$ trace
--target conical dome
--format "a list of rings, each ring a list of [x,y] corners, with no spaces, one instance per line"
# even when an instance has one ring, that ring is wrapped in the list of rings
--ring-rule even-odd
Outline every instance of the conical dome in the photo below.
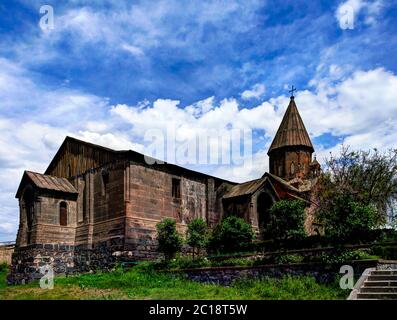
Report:
[[[314,153],[314,149],[309,136],[307,132],[294,100],[294,97],[292,96],[288,107],[279,128],[271,145],[269,149],[268,154],[277,149],[290,146],[299,146],[308,147]]]

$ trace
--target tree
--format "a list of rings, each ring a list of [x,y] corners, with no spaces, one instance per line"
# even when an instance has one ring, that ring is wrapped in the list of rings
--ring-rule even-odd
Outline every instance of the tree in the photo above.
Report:
[[[169,218],[164,219],[156,225],[157,231],[158,251],[164,254],[165,260],[168,261],[174,257],[176,253],[180,251],[183,243],[182,238],[179,234],[176,229],[176,221]]]
[[[213,231],[211,236],[211,240],[209,245],[211,249],[215,251],[226,252],[236,252],[241,251],[245,247],[252,242],[254,235],[251,225],[245,222],[244,219],[233,216],[229,216],[216,226]]]
[[[297,200],[283,200],[273,204],[269,211],[270,220],[264,231],[264,235],[268,238],[279,240],[296,239],[301,239],[306,236],[304,225],[305,221],[305,205],[303,201]]]
[[[332,157],[326,160],[326,169],[319,179],[318,188],[318,195],[320,211],[333,211],[332,207],[338,204],[344,197],[348,197],[348,202],[352,201],[361,204],[372,206],[376,214],[376,221],[378,225],[383,224],[386,220],[388,213],[391,217],[396,210],[397,192],[397,149],[382,153],[375,149],[372,151],[350,151],[348,147],[342,146],[339,157]]]
[[[319,213],[319,218],[324,224],[326,234],[331,237],[340,241],[363,239],[367,238],[371,231],[377,224],[377,216],[375,208],[371,205],[368,205],[355,201],[351,195],[338,193],[332,196],[332,203],[327,207],[322,209]]]
[[[186,232],[187,244],[188,244],[192,247],[193,251],[193,258],[194,260],[195,250],[198,249],[198,253],[200,253],[200,249],[204,248],[207,244],[208,240],[208,230],[206,222],[202,219],[200,218],[196,218],[198,219],[193,219],[188,225],[187,234]]]

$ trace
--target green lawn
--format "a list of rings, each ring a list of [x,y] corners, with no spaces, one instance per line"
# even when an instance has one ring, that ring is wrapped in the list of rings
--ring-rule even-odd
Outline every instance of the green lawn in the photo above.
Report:
[[[0,285],[0,299],[219,299],[223,300],[234,299],[262,300],[287,299],[345,299],[349,292],[341,290],[336,284],[328,286],[316,283],[314,279],[309,277],[285,277],[281,279],[252,280],[241,280],[229,287],[217,285],[206,285],[186,280],[181,277],[153,271],[143,265],[125,272],[118,270],[113,272],[82,275],[56,278],[53,290],[40,289],[38,282],[18,286],[6,287],[5,282],[6,271],[0,271],[1,280]]]

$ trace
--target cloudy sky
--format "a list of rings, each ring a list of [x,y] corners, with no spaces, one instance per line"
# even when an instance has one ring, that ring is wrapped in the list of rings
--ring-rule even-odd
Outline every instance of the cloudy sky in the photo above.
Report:
[[[274,1],[261,0],[173,1],[72,0],[68,1],[1,0],[0,8],[0,241],[14,240],[18,222],[18,204],[14,196],[24,169],[43,172],[65,137],[69,135],[116,149],[132,149],[143,152],[148,151],[144,137],[148,130],[174,128],[182,136],[190,137],[208,130],[253,130],[253,166],[229,165],[188,166],[229,180],[242,181],[259,177],[268,168],[266,152],[288,104],[289,96],[288,89],[292,84],[297,87],[296,102],[313,141],[320,161],[342,143],[363,149],[396,147],[397,135],[397,0],[300,1],[296,0]],[[40,13],[40,6],[50,4],[54,11],[54,24],[52,29],[41,28],[39,23],[46,12]]]

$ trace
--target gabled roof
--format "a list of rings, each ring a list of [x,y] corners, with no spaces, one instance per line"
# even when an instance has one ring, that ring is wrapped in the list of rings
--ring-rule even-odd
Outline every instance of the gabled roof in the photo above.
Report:
[[[268,154],[270,154],[273,150],[284,147],[291,146],[302,146],[310,148],[314,153],[314,149],[311,141],[295,103],[294,97],[291,97],[289,105],[285,113],[279,128],[269,149]]]
[[[283,198],[282,193],[286,194],[289,196],[299,198],[300,190],[296,188],[291,185],[286,181],[281,178],[269,173],[266,173],[261,177],[262,178],[235,185],[222,197],[226,199],[234,198],[253,194],[257,191],[267,182],[279,198]],[[285,190],[280,193],[279,195],[280,190]]]
[[[16,195],[16,198],[20,198],[19,197],[25,184],[26,178],[34,185],[39,189],[48,190],[66,193],[77,194],[79,193],[70,182],[65,178],[61,178],[43,174],[38,173],[29,171],[25,171]]]
[[[225,182],[232,184],[235,184],[235,182],[230,181],[196,171],[157,159],[155,159],[133,150],[115,150],[95,144],[91,143],[68,136],[66,137],[52,160],[45,173],[47,175],[60,159],[62,152],[66,147],[68,143],[72,144],[78,147],[81,146],[86,146],[91,148],[95,151],[108,155],[111,161],[118,160],[129,160],[142,165],[147,165],[154,169],[162,170],[170,172],[174,174],[179,174],[189,176],[196,176],[204,179],[211,178],[220,183]],[[147,164],[147,159],[153,160],[154,164]],[[90,168],[89,169],[99,168],[106,163]],[[81,174],[86,171],[80,173]]]
[[[300,192],[299,190],[291,185],[286,181],[270,173],[266,173],[261,177],[262,178],[235,185],[222,197],[225,199],[234,198],[247,195],[251,195],[255,193],[259,189],[268,181],[273,188],[276,184],[280,185],[283,189],[287,191],[288,194],[299,194]],[[278,192],[275,190],[276,194]]]
[[[266,180],[265,178],[262,178],[258,179],[239,184],[236,185],[231,188],[223,197],[224,199],[233,198],[246,195],[250,195],[254,193],[263,185]]]

